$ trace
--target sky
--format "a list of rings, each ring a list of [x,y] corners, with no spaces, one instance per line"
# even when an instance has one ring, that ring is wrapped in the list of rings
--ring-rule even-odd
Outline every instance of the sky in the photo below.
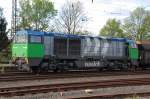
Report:
[[[143,7],[147,10],[148,9],[150,9],[150,0],[93,0],[93,2],[92,4],[92,0],[78,0],[79,1],[83,4],[83,7],[86,14],[88,18],[88,20],[84,26],[84,28],[93,33],[97,35],[102,27],[105,25],[106,21],[110,18],[115,18],[119,20],[123,21],[123,19],[129,16],[130,12],[131,12],[137,7]],[[4,10],[4,16],[5,16],[8,23],[8,28],[12,27],[11,26],[11,16],[12,0],[0,0],[0,8],[1,6]],[[55,9],[57,9],[59,13],[59,11],[63,5],[66,1],[67,0],[50,0],[54,3]],[[78,1],[76,0],[74,0],[74,1]]]

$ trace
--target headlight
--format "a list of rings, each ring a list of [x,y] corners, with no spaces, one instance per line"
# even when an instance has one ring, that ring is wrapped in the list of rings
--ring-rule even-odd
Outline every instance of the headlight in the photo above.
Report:
[[[13,48],[18,48],[14,46]]]

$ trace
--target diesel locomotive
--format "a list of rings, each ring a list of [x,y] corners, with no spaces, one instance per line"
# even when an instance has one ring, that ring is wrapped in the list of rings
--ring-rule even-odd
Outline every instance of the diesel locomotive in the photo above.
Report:
[[[34,72],[46,72],[50,70],[57,72],[58,71],[74,70],[85,69],[94,69],[103,70],[101,69],[110,70],[116,69],[123,70],[127,70],[130,68],[134,67],[138,67],[146,64],[149,65],[150,63],[150,55],[150,47],[146,47],[150,45],[150,43],[143,46],[143,42],[139,42],[137,43],[133,40],[132,40],[125,38],[113,38],[96,36],[96,37],[91,36],[79,35],[74,35],[62,33],[58,33],[44,32],[29,30],[19,30],[21,31],[17,31],[13,41],[12,48],[12,57],[13,63],[17,66],[19,70],[26,70]],[[149,56],[144,56],[147,55]]]

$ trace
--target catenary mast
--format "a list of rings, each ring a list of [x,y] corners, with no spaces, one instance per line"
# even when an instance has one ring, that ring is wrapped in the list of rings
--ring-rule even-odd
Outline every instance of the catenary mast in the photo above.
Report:
[[[17,28],[17,0],[12,0],[12,13],[11,26],[11,38],[13,38],[16,32]]]

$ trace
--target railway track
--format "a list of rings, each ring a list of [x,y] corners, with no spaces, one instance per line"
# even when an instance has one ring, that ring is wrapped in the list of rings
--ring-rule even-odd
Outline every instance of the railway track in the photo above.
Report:
[[[7,96],[5,97],[12,96],[17,96],[29,94],[47,93],[50,92],[59,92],[79,90],[91,89],[95,90],[93,89],[103,88],[114,87],[127,86],[144,85],[150,85],[150,78],[138,78],[134,79],[125,79],[109,80],[101,81],[101,80],[86,82],[67,83],[57,84],[38,85],[30,86],[13,87],[4,88],[0,88],[0,96]],[[84,98],[86,97],[71,98],[74,99],[94,99],[92,98],[96,99],[93,97],[108,97],[117,96],[117,95],[119,96],[120,94],[111,95],[107,94],[103,95],[95,96],[91,96]],[[149,93],[150,93],[150,92],[146,92]],[[142,94],[144,94],[143,92]],[[124,95],[126,95],[125,93]]]
[[[20,72],[4,74],[0,74],[0,82],[11,81],[15,81],[30,80],[51,79],[71,78],[86,77],[94,77],[109,76],[124,75],[139,75],[146,74],[150,74],[150,72],[148,71],[146,71],[142,72],[144,71],[130,72],[97,72],[91,71],[87,72],[79,71],[72,71],[74,72],[58,73],[54,73],[50,72],[46,74],[41,74],[37,75],[30,73],[24,72]]]
[[[149,96],[150,94],[150,92],[137,92],[139,93],[134,94],[136,93],[129,93],[125,94],[127,93],[121,94],[110,94],[96,95],[90,96],[80,97],[68,98],[66,99],[123,99],[125,97],[131,97],[142,96]],[[137,99],[135,98],[130,98],[133,99]],[[120,98],[121,96],[123,98]],[[135,96],[135,95],[136,95],[137,96]],[[118,97],[119,97],[119,98],[118,98]]]

